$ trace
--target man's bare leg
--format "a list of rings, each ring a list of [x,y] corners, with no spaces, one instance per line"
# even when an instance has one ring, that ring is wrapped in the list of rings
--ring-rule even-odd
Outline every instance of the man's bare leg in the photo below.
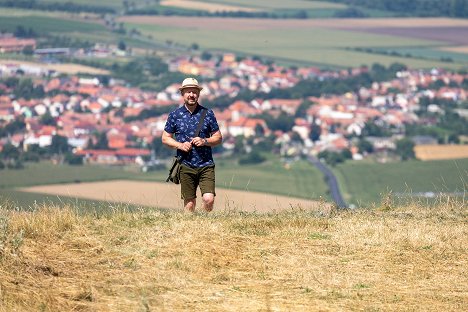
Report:
[[[203,203],[203,209],[208,212],[212,211],[213,209],[214,203],[214,199],[215,197],[213,193],[205,193],[202,195]]]
[[[196,200],[194,197],[193,199],[185,200],[184,201],[184,207],[185,211],[192,212],[196,211],[195,210],[196,204]]]

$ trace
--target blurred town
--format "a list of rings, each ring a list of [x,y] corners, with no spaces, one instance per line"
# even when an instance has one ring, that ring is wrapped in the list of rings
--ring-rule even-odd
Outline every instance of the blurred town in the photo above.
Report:
[[[372,68],[364,67],[340,70],[322,70],[315,67],[283,66],[254,57],[243,57],[230,53],[205,53],[165,58],[147,56],[143,71],[152,71],[151,58],[163,63],[164,71],[183,73],[176,77],[192,76],[200,79],[202,85],[201,104],[214,109],[225,140],[222,148],[216,149],[216,153],[247,155],[252,162],[261,161],[261,151],[273,152],[289,158],[311,155],[318,156],[333,165],[346,159],[361,160],[370,156],[381,162],[395,159],[424,158],[424,154],[418,155],[418,146],[423,145],[467,143],[466,131],[468,74],[464,72],[451,72],[440,69],[424,70],[413,70],[401,64],[393,64],[388,67],[376,64]],[[8,165],[14,166],[20,153],[25,161],[36,159],[48,153],[54,155],[54,161],[74,163],[137,164],[147,169],[170,156],[172,152],[161,145],[160,139],[168,113],[182,103],[178,88],[180,82],[173,82],[158,90],[149,91],[138,88],[122,78],[99,74],[64,74],[47,66],[24,62],[2,62],[0,68],[0,150],[11,155]],[[111,55],[125,57],[131,52],[121,45],[117,46],[98,45],[86,50],[65,48],[37,49],[35,39],[20,39],[11,34],[3,34],[0,40],[0,52],[23,52],[27,50],[37,59],[49,64],[64,56],[90,60]]]

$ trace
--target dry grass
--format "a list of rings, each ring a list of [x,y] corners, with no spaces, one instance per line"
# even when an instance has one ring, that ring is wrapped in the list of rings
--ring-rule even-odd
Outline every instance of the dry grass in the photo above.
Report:
[[[419,145],[414,147],[415,153],[417,158],[423,160],[432,160],[451,159],[455,159],[468,158],[468,145]]]
[[[13,211],[6,202],[0,211],[0,311],[172,311],[176,310],[215,311],[247,311],[356,310],[373,311],[382,310],[461,311],[468,305],[467,256],[468,237],[466,204],[449,200],[432,209],[414,204],[396,209],[387,201],[378,209],[340,212],[334,211],[312,213],[298,210],[273,214],[221,213],[193,215],[152,210],[128,211],[121,208],[104,215],[77,213],[74,207],[38,207],[32,212]]]

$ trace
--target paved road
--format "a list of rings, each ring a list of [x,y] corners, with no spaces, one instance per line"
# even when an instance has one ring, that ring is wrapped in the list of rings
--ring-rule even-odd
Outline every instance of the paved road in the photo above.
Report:
[[[338,183],[336,178],[332,171],[323,163],[313,156],[308,156],[308,160],[321,171],[324,175],[330,191],[332,198],[338,207],[343,209],[348,207],[344,200],[340,191]]]

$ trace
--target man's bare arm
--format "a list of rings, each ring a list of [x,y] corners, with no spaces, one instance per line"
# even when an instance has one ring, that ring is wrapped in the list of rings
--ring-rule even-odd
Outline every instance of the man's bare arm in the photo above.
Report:
[[[174,139],[173,134],[163,131],[162,138],[162,143],[167,146],[173,149],[179,149],[186,152],[190,151],[192,147],[191,142],[178,142],[178,141]]]
[[[220,131],[219,130],[211,134],[211,137],[205,139],[198,137],[193,138],[191,142],[194,145],[199,147],[200,146],[208,146],[213,147],[218,145],[221,144],[222,140],[222,135]]]

